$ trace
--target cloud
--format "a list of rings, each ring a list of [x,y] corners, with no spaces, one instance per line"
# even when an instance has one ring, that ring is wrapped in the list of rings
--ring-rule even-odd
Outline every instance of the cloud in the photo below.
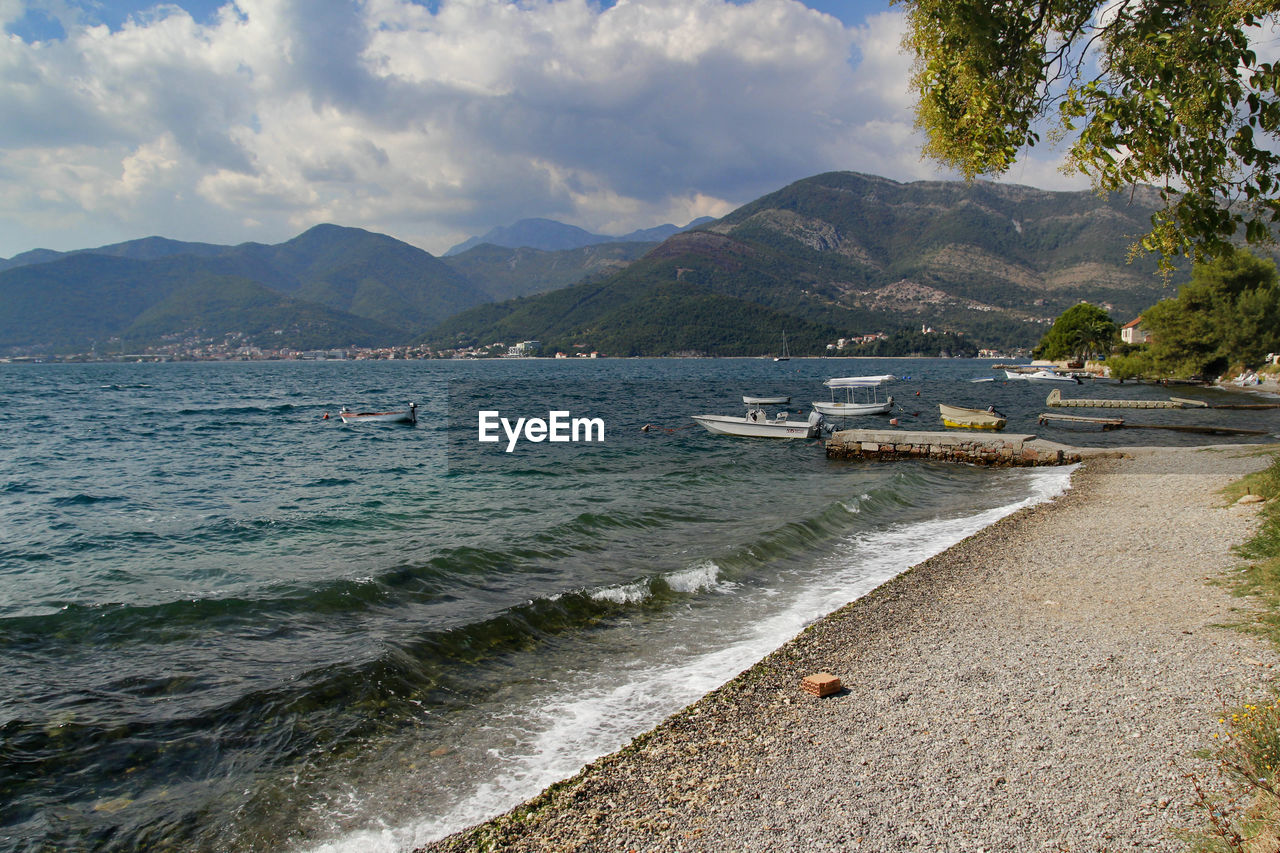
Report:
[[[175,6],[161,6],[112,30],[64,15],[65,39],[31,43],[10,35],[0,45],[0,192],[0,256],[33,247],[69,248],[158,233],[177,238],[225,241],[285,239],[315,222],[330,221],[384,231],[438,253],[461,238],[528,216],[546,216],[612,233],[724,212],[791,181],[827,170],[854,168],[904,180],[938,175],[918,158],[906,86],[909,61],[898,52],[903,16],[889,11],[850,28],[793,0],[624,0],[607,8],[586,0],[444,0],[435,9],[405,0],[317,3],[307,0],[236,0],[203,26]],[[11,0],[0,0],[0,11],[12,20],[21,9]]]

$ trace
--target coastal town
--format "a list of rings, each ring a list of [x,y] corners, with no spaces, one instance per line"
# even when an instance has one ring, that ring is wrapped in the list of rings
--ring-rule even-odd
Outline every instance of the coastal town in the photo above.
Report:
[[[120,339],[109,339],[103,347],[75,353],[33,352],[0,356],[0,363],[56,363],[129,362],[397,360],[521,358],[586,359],[605,358],[609,354],[580,345],[571,352],[546,350],[538,340],[523,340],[511,344],[501,341],[480,345],[445,348],[419,344],[375,347],[354,346],[308,349],[263,347],[252,342],[242,333],[232,333],[220,339],[193,334],[180,336],[159,345],[149,345],[132,352],[123,351]],[[858,348],[888,339],[888,333],[877,331],[838,339],[826,345],[826,356],[860,355]],[[1022,348],[1003,350],[983,348],[976,351],[977,358],[1023,358],[1031,356],[1029,350]],[[702,357],[702,353],[688,352],[681,357]],[[932,334],[934,329],[924,326],[923,334]]]

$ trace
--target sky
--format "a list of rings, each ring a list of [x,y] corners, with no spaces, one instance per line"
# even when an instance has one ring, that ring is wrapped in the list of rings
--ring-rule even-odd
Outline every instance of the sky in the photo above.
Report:
[[[798,179],[833,170],[861,171],[903,181],[954,178],[922,158],[907,85],[911,60],[901,52],[902,12],[884,0],[184,0],[155,6],[144,0],[0,0],[0,258],[39,247],[66,251],[155,235],[210,243],[281,242],[323,222],[382,232],[439,255],[460,241],[526,217],[547,217],[608,235],[726,213]],[[1062,174],[1055,152],[1037,149],[1027,153],[1004,180],[1050,189],[1084,189],[1088,180]]]

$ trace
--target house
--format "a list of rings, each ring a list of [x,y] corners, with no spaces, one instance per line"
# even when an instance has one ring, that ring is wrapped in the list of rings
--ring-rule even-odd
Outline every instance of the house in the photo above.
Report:
[[[1140,325],[1143,317],[1140,316],[1129,323],[1121,327],[1120,332],[1121,339],[1124,343],[1129,344],[1149,343],[1152,338],[1150,333]]]

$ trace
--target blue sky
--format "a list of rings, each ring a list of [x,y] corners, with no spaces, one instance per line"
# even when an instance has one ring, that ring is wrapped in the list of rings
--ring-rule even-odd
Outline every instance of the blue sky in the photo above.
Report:
[[[467,237],[527,217],[546,217],[610,234],[724,213],[792,181],[829,170],[856,170],[904,181],[952,177],[920,158],[907,82],[911,62],[901,53],[902,13],[887,3],[822,0],[536,0],[187,0],[161,5],[93,0],[0,0],[0,258],[38,247],[67,250],[153,235],[221,243],[280,242],[321,221],[384,232],[438,254]],[[1060,174],[1054,152],[1036,150],[1006,179],[1047,188],[1084,188],[1083,181]]]

